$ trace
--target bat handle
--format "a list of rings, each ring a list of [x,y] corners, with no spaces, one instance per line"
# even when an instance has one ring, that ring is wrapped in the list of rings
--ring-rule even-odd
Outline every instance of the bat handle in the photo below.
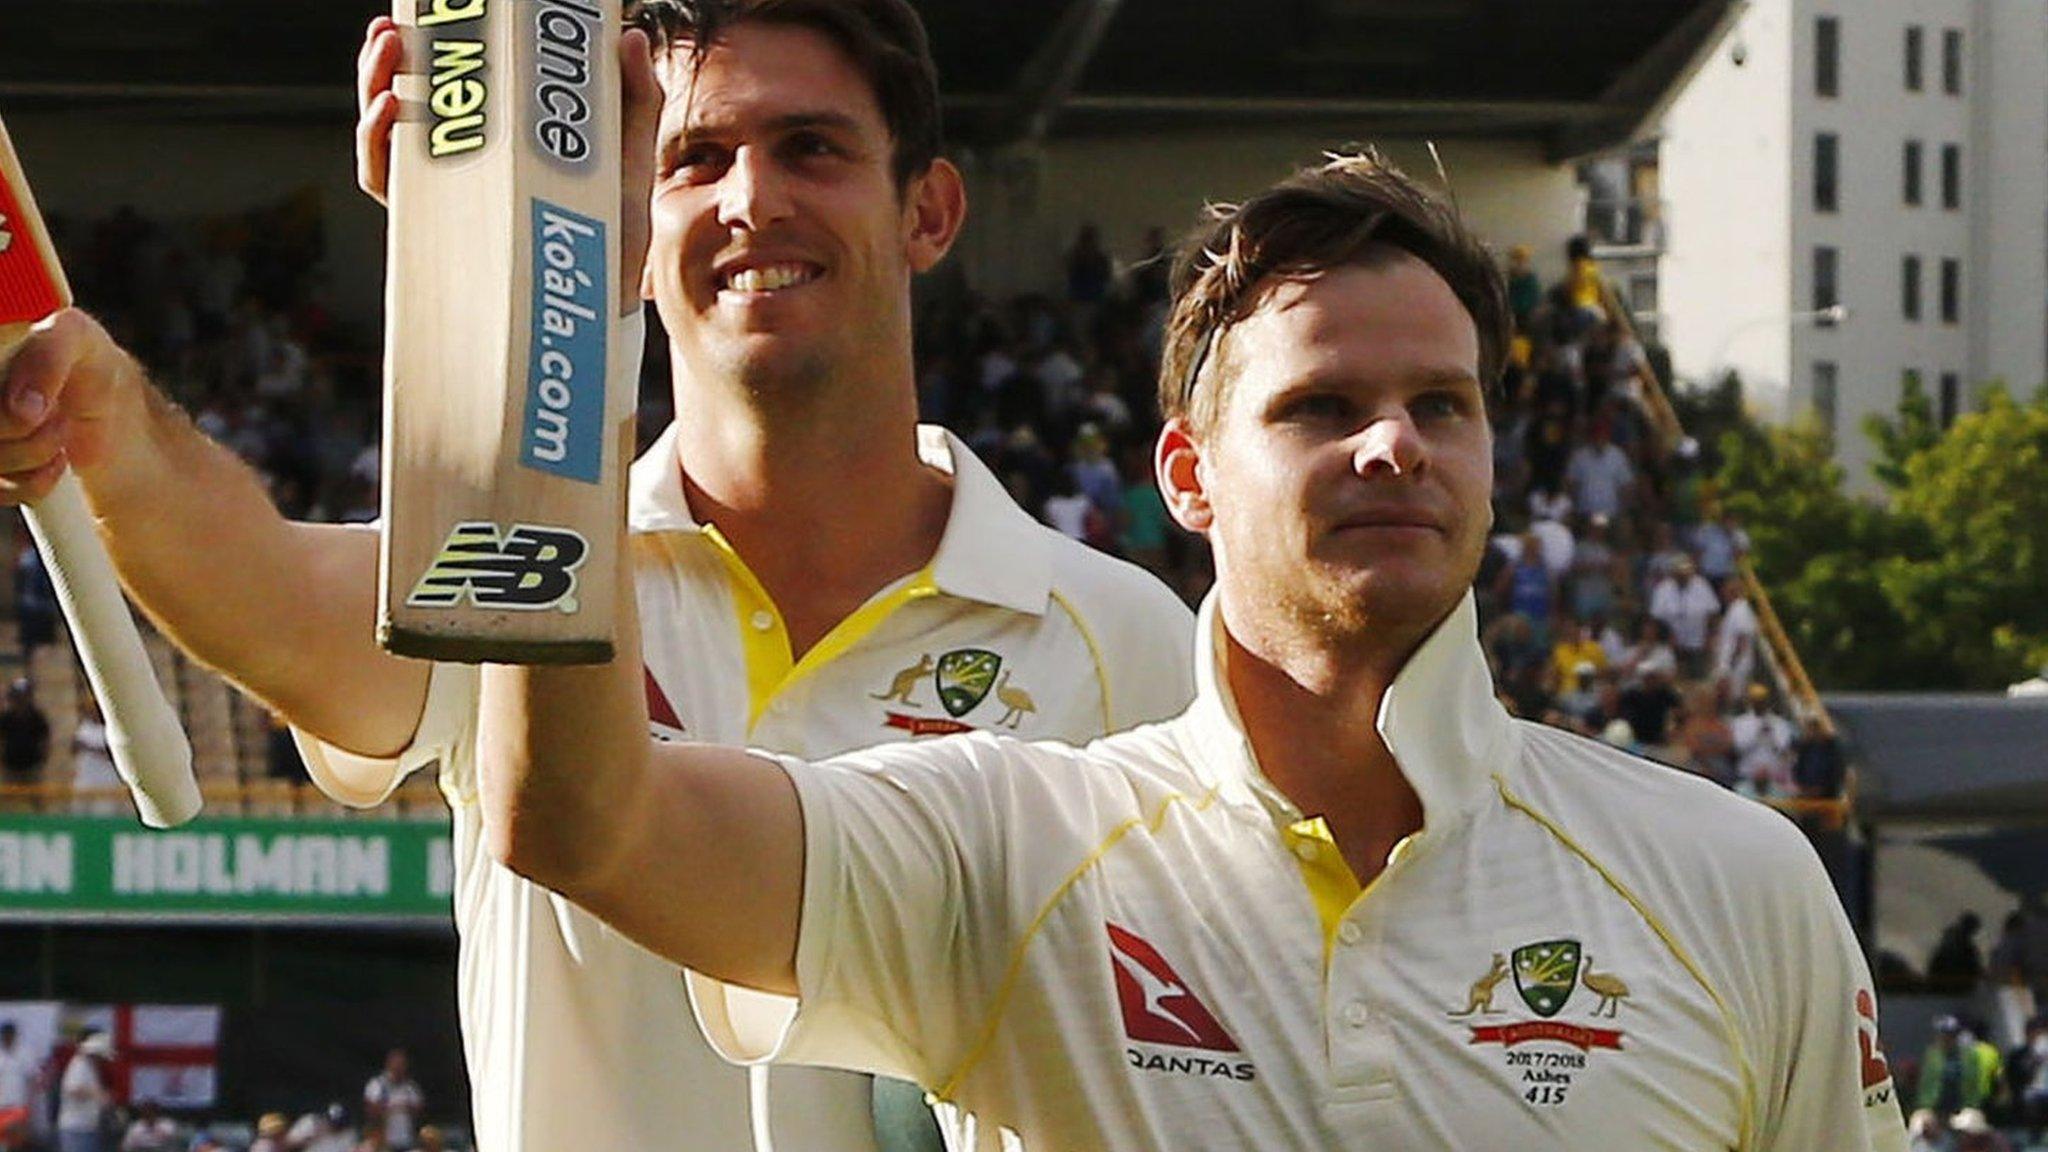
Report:
[[[184,824],[199,812],[202,801],[193,771],[190,745],[155,675],[109,559],[95,529],[77,476],[67,472],[48,496],[23,512],[53,583],[91,687],[103,710],[110,747],[120,776],[131,790],[143,823],[156,829]]]

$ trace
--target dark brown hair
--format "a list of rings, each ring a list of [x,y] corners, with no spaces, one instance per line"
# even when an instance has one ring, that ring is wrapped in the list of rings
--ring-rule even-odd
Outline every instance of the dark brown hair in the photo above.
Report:
[[[942,133],[936,67],[922,20],[906,0],[631,0],[626,11],[627,27],[645,30],[658,54],[684,45],[697,65],[723,34],[734,26],[752,22],[792,25],[817,31],[832,40],[862,71],[874,92],[894,141],[893,170],[899,189],[928,169],[940,153]]]
[[[1504,284],[1493,258],[1454,210],[1370,149],[1334,156],[1321,166],[1304,169],[1239,205],[1217,206],[1184,245],[1173,274],[1173,307],[1161,366],[1159,402],[1166,418],[1188,417],[1198,428],[1206,427],[1220,409],[1222,384],[1199,393],[1197,383],[1228,330],[1255,310],[1272,280],[1307,278],[1348,265],[1374,265],[1394,251],[1405,252],[1424,262],[1445,280],[1476,325],[1480,349],[1480,383],[1490,390],[1503,371],[1512,328]]]

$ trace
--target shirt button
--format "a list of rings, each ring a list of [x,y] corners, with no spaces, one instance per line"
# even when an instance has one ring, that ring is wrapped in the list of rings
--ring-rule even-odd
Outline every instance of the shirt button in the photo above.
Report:
[[[1366,1025],[1370,1017],[1370,1011],[1364,1003],[1354,1001],[1343,1008],[1342,1016],[1343,1022],[1355,1029]]]
[[[1340,942],[1345,945],[1357,945],[1363,937],[1363,931],[1357,923],[1350,921],[1344,921],[1338,928],[1337,935]]]
[[[774,626],[774,617],[772,613],[764,609],[755,611],[750,618],[750,624],[756,631],[765,632],[772,630]]]
[[[1308,840],[1300,840],[1294,846],[1294,852],[1301,861],[1311,863],[1316,862],[1320,856],[1320,847],[1316,842]]]

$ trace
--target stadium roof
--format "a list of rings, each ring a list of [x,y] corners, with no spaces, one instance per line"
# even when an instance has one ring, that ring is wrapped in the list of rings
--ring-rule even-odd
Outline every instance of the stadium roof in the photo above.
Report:
[[[1847,740],[1847,751],[1859,774],[1858,816],[1873,820],[1979,820],[1992,823],[2048,825],[2048,698],[1974,694],[1871,694],[1828,694],[1823,701]]]
[[[1030,138],[1271,124],[1368,124],[1373,136],[1488,136],[1538,140],[1559,159],[1625,143],[1654,114],[1742,7],[1742,0],[913,0],[933,31],[955,141],[985,145]],[[351,118],[353,54],[365,22],[390,6],[382,0],[62,0],[0,0],[0,112],[117,106],[167,117],[235,121]]]

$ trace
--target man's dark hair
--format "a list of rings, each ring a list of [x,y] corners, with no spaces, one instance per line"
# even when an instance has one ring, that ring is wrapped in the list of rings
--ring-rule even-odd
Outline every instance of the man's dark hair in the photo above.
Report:
[[[696,66],[729,28],[748,23],[768,23],[806,28],[825,35],[847,54],[868,80],[893,138],[893,171],[899,190],[928,169],[941,151],[942,129],[936,68],[923,22],[907,0],[631,0],[626,11],[627,27],[645,30],[657,53],[684,47]]]
[[[1211,208],[1209,222],[1186,241],[1173,273],[1173,307],[1160,374],[1160,407],[1167,418],[1187,418],[1198,428],[1206,428],[1221,409],[1222,385],[1198,391],[1198,381],[1228,330],[1253,312],[1275,280],[1301,280],[1350,265],[1374,266],[1402,251],[1427,264],[1448,284],[1478,328],[1480,385],[1490,389],[1501,376],[1511,336],[1511,320],[1504,282],[1493,258],[1454,210],[1370,149],[1336,156],[1319,167],[1304,169],[1241,204]]]

